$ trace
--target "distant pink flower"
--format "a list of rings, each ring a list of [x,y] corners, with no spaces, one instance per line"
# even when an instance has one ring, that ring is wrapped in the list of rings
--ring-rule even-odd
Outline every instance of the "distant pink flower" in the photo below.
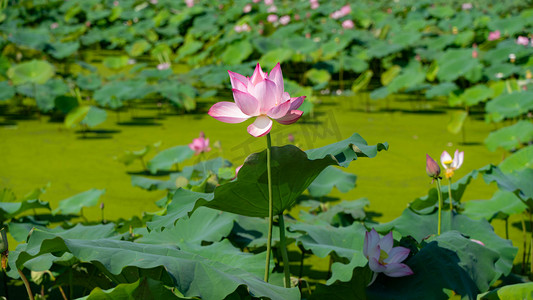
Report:
[[[294,17],[295,20],[300,20],[300,15],[299,14],[295,14]]]
[[[275,5],[273,5],[271,6],[267,9],[268,14],[269,13],[273,13],[277,12],[277,7]]]
[[[463,3],[462,6],[462,10],[469,10],[473,8],[473,7],[472,3]]]
[[[274,1],[272,0],[264,0],[264,4],[268,6],[268,5],[272,5]]]
[[[288,93],[284,91],[284,80],[279,62],[269,74],[262,71],[261,67],[258,63],[251,77],[246,77],[240,74],[229,71],[233,94],[235,102],[218,102],[211,107],[208,114],[220,121],[228,123],[240,123],[252,117],[256,117],[254,122],[248,126],[247,130],[252,136],[257,137],[263,136],[270,132],[272,125],[272,118],[279,123],[286,125],[296,122],[304,112],[298,110],[306,96],[291,98]]]
[[[447,178],[451,178],[453,175],[455,170],[459,168],[460,168],[463,163],[464,157],[464,153],[463,151],[459,152],[459,150],[456,150],[454,154],[454,158],[453,159],[447,151],[443,151],[440,158],[442,164],[446,171],[445,173],[446,177]]]
[[[238,32],[242,32],[246,31],[247,32],[251,30],[250,26],[247,24],[245,23],[241,25],[236,25],[234,28],[235,31]]]
[[[347,5],[343,6],[340,10],[341,12],[344,16],[350,13],[351,13],[351,9],[350,5]]]
[[[60,25],[56,22],[55,22],[50,25],[50,29],[53,29],[51,30],[58,28],[59,26]]]
[[[290,21],[291,17],[290,19],[290,16],[286,15],[284,16],[282,16],[279,20],[279,22],[283,25],[287,25]]]
[[[198,138],[193,139],[193,142],[188,145],[191,150],[195,151],[195,155],[206,152],[208,152],[212,149],[209,146],[209,138],[205,138],[205,134],[201,131],[200,134]]]
[[[187,7],[193,7],[194,5],[194,0],[184,0]]]
[[[495,30],[497,31],[490,32],[488,38],[489,41],[491,41],[499,39],[501,35],[499,30]]]
[[[164,70],[169,69],[171,65],[169,64],[171,63],[166,62],[165,63],[161,63],[157,65],[157,69],[160,70]]]
[[[119,1],[114,0],[116,1],[113,2],[113,6],[118,6],[119,5]]]
[[[252,8],[251,4],[246,4],[248,5],[245,5],[243,9],[243,13],[249,13],[252,9]]]
[[[351,7],[348,5],[344,5],[346,6],[341,7],[341,9],[334,12],[329,16],[334,19],[338,19],[343,17],[347,15],[351,12]]]
[[[474,59],[478,57],[478,53],[477,48],[478,47],[474,46],[472,52],[472,58],[474,58]]]
[[[345,29],[350,29],[354,28],[354,22],[351,20],[346,20],[342,22],[342,27]]]
[[[277,21],[278,21],[278,16],[274,14],[271,14],[267,16],[267,20],[268,22],[273,23]]]
[[[437,162],[433,159],[427,154],[426,155],[426,172],[428,176],[433,178],[435,179],[439,177],[440,173],[440,168]]]
[[[410,267],[402,263],[408,256],[410,252],[410,249],[403,247],[393,247],[394,240],[391,231],[381,239],[375,228],[368,232],[366,232],[365,237],[363,251],[364,256],[368,259],[370,269],[374,272],[373,277],[369,285],[373,283],[379,273],[383,273],[390,277],[401,277],[414,274]]]
[[[528,38],[523,36],[519,36],[516,41],[516,42],[518,45],[522,45],[526,46],[529,45],[529,40]]]
[[[150,0],[150,3],[154,5],[156,5],[158,2],[158,0]]]
[[[311,9],[315,10],[316,9],[319,7],[319,3],[317,2],[312,2],[311,5]]]
[[[258,3],[262,0],[253,0],[253,3]]]

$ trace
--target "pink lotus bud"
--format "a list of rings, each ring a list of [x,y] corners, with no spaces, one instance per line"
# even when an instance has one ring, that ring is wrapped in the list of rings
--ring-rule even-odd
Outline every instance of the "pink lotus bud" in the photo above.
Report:
[[[193,7],[194,5],[194,0],[185,0],[185,5],[186,3],[187,7]]]
[[[289,134],[288,136],[288,140],[290,143],[294,143],[295,139],[293,134]]]
[[[472,3],[463,3],[462,6],[462,10],[469,10],[473,8]]]
[[[272,5],[274,1],[272,0],[264,0],[265,5],[268,5],[266,6],[271,5]]]
[[[345,29],[350,29],[354,28],[354,24],[352,20],[346,20],[342,22],[342,27]]]
[[[522,45],[526,46],[529,45],[529,40],[528,38],[523,36],[519,36],[516,41],[516,42],[518,45]]]
[[[316,9],[319,7],[319,3],[317,2],[312,2],[311,5],[311,9],[315,10]]]
[[[478,53],[476,49],[473,49],[472,54],[472,58],[474,58],[474,59],[478,57]]]
[[[272,15],[268,15],[267,20],[268,22],[273,23],[277,21],[278,21],[278,16],[274,14],[270,14]]]
[[[243,9],[243,13],[249,13],[252,9],[252,8],[251,4],[246,4],[248,5],[245,5]]]
[[[497,31],[491,32],[489,33],[488,40],[491,41],[499,39],[501,35],[499,30],[495,30]]]
[[[100,209],[103,210],[105,206],[103,202],[100,204]]]
[[[344,6],[340,9],[340,13],[341,12],[343,16],[345,16],[350,13],[351,13],[351,9],[350,5],[346,5]]]
[[[56,22],[55,22],[50,25],[50,29],[53,29],[51,30],[58,28],[59,26],[60,25]]]
[[[279,20],[282,25],[287,25],[290,21],[290,16],[286,15],[284,16],[282,16]]]
[[[434,178],[438,178],[440,174],[440,168],[437,162],[433,159],[427,154],[426,155],[426,172],[428,176]]]

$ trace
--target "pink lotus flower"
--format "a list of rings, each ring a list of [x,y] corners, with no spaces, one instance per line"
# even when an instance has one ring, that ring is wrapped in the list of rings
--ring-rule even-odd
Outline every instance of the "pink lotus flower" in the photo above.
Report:
[[[284,16],[282,16],[279,20],[282,25],[287,25],[290,21],[291,17],[290,19],[290,16],[286,15]]]
[[[440,173],[440,168],[437,162],[433,159],[427,154],[426,155],[426,171],[429,177],[431,177],[435,179],[439,177]]]
[[[249,13],[252,9],[252,8],[251,4],[246,4],[248,5],[245,5],[243,9],[243,13]]]
[[[344,16],[350,13],[351,13],[351,9],[350,5],[347,5],[343,6],[340,10],[340,11],[342,14]]]
[[[469,10],[473,8],[473,7],[472,3],[463,3],[462,6],[462,10]]]
[[[374,228],[370,232],[366,232],[365,237],[363,251],[364,256],[368,259],[370,268],[374,273],[373,277],[369,285],[373,283],[379,273],[383,273],[390,277],[400,277],[412,275],[413,271],[406,264],[400,263],[407,258],[410,252],[410,249],[403,247],[393,247],[394,239],[393,241],[392,232],[390,232],[381,239],[379,235]]]
[[[272,119],[276,120],[278,123],[286,125],[296,122],[304,112],[298,110],[306,96],[291,98],[289,94],[284,91],[284,83],[280,65],[279,63],[271,70],[270,75],[262,71],[261,67],[258,63],[251,77],[246,77],[240,74],[229,71],[233,94],[235,102],[218,102],[211,107],[208,114],[220,121],[228,123],[240,123],[252,117],[257,117],[253,123],[248,126],[247,130],[253,137],[260,137],[269,133],[272,127]]]
[[[187,7],[193,7],[194,5],[194,0],[184,0],[186,4]]]
[[[311,2],[311,6],[310,4],[311,9],[315,10],[316,9],[319,7],[319,3],[317,2]]]
[[[268,22],[273,23],[277,21],[278,21],[278,16],[274,14],[271,14],[267,16],[267,20]]]
[[[264,0],[265,5],[268,5],[266,6],[271,5],[272,5],[274,1],[272,0]]]
[[[60,25],[56,22],[55,22],[50,25],[50,29],[53,29],[51,30],[58,28],[59,26]]]
[[[342,27],[345,29],[350,29],[354,28],[354,22],[351,20],[346,20],[342,22]]]
[[[157,69],[160,70],[164,70],[169,69],[171,65],[169,64],[171,63],[166,62],[165,63],[161,63],[157,65]]]
[[[451,178],[453,175],[455,170],[461,167],[462,164],[464,159],[464,153],[463,151],[459,152],[459,150],[456,150],[454,154],[454,158],[453,159],[447,151],[443,151],[443,152],[440,159],[442,164],[446,171],[445,173],[446,177],[447,178]]]
[[[491,32],[489,33],[488,40],[491,41],[499,39],[501,35],[499,30],[495,30],[497,31]]]
[[[518,45],[522,45],[526,46],[529,45],[529,40],[528,38],[523,36],[519,36],[516,41],[516,42]]]
[[[198,138],[193,139],[193,142],[188,145],[191,150],[195,151],[195,155],[206,152],[208,152],[212,149],[209,146],[209,138],[205,139],[205,134],[201,131],[200,134]]]

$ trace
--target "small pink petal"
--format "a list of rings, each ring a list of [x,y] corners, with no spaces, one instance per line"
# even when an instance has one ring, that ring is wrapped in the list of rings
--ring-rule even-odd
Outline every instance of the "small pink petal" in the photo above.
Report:
[[[239,108],[236,103],[231,102],[227,102],[223,101],[225,102],[220,102],[216,103],[209,109],[208,114],[214,118],[220,121],[227,123],[240,123],[246,120],[251,117],[242,112]]]
[[[306,97],[307,96],[302,96],[300,97],[294,98],[290,98],[291,104],[291,110],[295,110],[299,108],[303,103],[303,102]]]
[[[231,84],[233,89],[242,90],[240,91],[246,92],[247,90],[246,83],[248,82],[248,78],[242,75],[228,70],[228,71],[230,78]]]
[[[452,157],[450,155],[447,151],[443,151],[440,158],[441,163],[446,170],[447,168],[447,164],[446,166],[445,162],[449,162],[452,161]]]
[[[463,151],[459,152],[459,150],[456,150],[454,156],[454,163],[453,167],[456,169],[460,168],[463,163],[464,157],[464,153]]]
[[[390,277],[401,277],[410,275],[414,274],[410,267],[405,264],[401,263],[391,263],[386,266],[386,270],[382,273]]]
[[[241,111],[245,114],[249,116],[256,116],[259,114],[259,110],[260,106],[259,101],[253,96],[248,93],[242,91],[237,89],[233,89],[233,97],[234,95],[235,102]]]
[[[275,120],[279,123],[285,125],[289,125],[294,123],[302,116],[303,112],[299,110],[291,110],[291,111],[281,118]]]
[[[250,82],[254,85],[255,85],[260,82],[266,77],[264,73],[261,68],[260,64],[258,63],[250,79]]]
[[[265,116],[259,116],[253,123],[249,125],[247,129],[250,134],[255,137],[260,137],[265,135],[270,132],[270,131],[272,127],[272,120],[269,118]]]
[[[284,92],[284,82],[282,73],[279,61],[273,69],[272,69],[268,78],[269,79],[274,82],[276,86],[276,91],[277,101],[278,105],[282,100],[282,96]]]
[[[392,249],[394,240],[393,241],[392,231],[391,231],[383,237],[379,242],[378,244],[381,249],[387,253],[389,253],[391,250]]]
[[[291,105],[290,101],[287,101],[279,105],[275,106],[268,111],[267,114],[270,118],[274,119],[278,119],[284,117],[289,111]]]
[[[276,96],[275,98],[276,88],[275,83],[268,79],[266,79],[261,81],[254,86],[249,88],[250,94],[254,96],[259,101],[260,105],[260,113],[265,114],[272,108],[276,105]]]
[[[405,260],[408,256],[410,252],[410,249],[403,247],[398,246],[400,247],[396,247],[392,248],[392,250],[388,252],[388,258],[383,261],[387,263],[389,264],[392,263],[399,263]]]
[[[379,235],[376,230],[373,227],[370,232],[366,232],[365,235],[363,253],[365,257],[374,256],[373,253],[372,253],[377,246],[380,239]],[[379,253],[378,256],[379,258]]]
[[[369,260],[369,266],[372,271],[377,272],[385,272],[387,267],[379,263],[379,261],[374,257],[370,257]]]

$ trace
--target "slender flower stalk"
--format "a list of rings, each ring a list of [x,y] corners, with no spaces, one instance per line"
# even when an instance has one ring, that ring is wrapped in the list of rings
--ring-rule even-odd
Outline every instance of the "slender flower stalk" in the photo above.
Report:
[[[284,276],[284,287],[286,288],[290,288],[291,286],[290,275],[290,269],[288,255],[286,245],[285,229],[284,218],[283,213],[279,213],[279,220],[280,240],[280,244],[282,255],[283,262]]]
[[[438,201],[438,233],[436,234],[440,235],[441,233],[441,227],[442,209],[443,203],[442,199],[441,186],[440,179],[438,176],[436,179],[437,183]],[[451,227],[451,224],[450,225]]]
[[[448,180],[448,190],[450,206],[450,227],[451,229],[453,218],[453,202],[451,186],[452,184],[452,178],[454,174],[455,170],[459,169],[462,166],[464,158],[464,152],[462,151],[456,150],[453,159],[447,151],[443,151],[440,158],[442,164],[445,170],[445,176]]]
[[[267,140],[267,167],[268,185],[269,207],[269,223],[267,241],[267,253],[266,257],[265,270],[264,281],[267,282],[269,281],[270,269],[270,261],[272,240],[273,218],[273,201],[272,196],[271,163],[271,137],[269,132],[266,136]]]
[[[428,176],[432,178],[437,181],[438,201],[438,235],[440,235],[441,231],[441,225],[442,205],[442,197],[441,193],[440,176],[439,178],[440,172],[440,168],[437,162],[433,159],[427,154],[426,155],[426,172]]]

